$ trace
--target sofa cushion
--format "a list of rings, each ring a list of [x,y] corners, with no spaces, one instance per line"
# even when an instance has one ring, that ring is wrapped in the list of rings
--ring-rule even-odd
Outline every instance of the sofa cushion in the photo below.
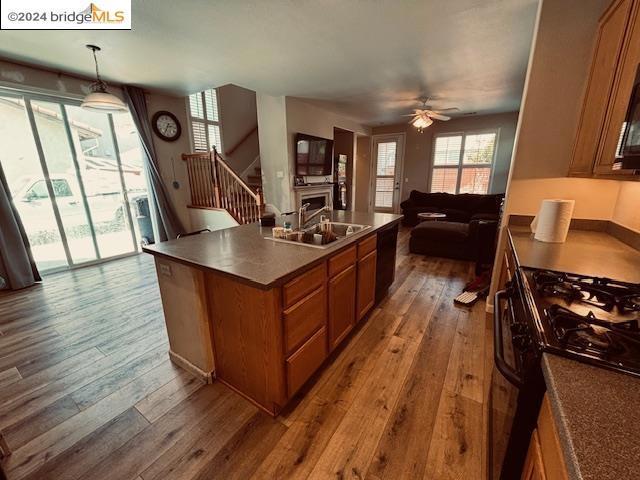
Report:
[[[442,207],[447,206],[449,199],[452,195],[445,193],[426,193],[414,190],[410,194],[410,200],[415,204],[413,205],[422,207],[425,206]]]
[[[496,194],[494,195],[478,195],[478,198],[475,203],[474,208],[474,212],[481,213],[493,213],[497,214],[499,211],[500,205],[502,198],[502,194]]]
[[[469,225],[466,223],[443,221],[428,221],[418,224],[411,232],[411,238],[429,239],[432,242],[444,242],[463,243],[468,239],[469,229]]]
[[[471,215],[468,211],[460,209],[448,208],[443,208],[441,212],[447,214],[446,221],[449,222],[456,222],[467,223],[470,221]]]

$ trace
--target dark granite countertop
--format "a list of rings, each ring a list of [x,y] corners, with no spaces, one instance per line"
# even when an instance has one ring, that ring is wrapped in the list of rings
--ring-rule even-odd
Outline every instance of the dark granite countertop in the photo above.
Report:
[[[615,372],[551,354],[543,354],[543,369],[549,397],[570,479],[575,480],[634,480],[640,478],[640,409],[636,404],[640,402],[640,380],[629,375]]]
[[[261,288],[268,288],[286,281],[297,272],[307,268],[348,245],[386,226],[400,221],[403,216],[394,214],[338,211],[333,211],[331,215],[333,221],[369,225],[373,227],[352,235],[342,241],[336,242],[325,249],[313,248],[272,241],[264,238],[271,235],[271,227],[261,227],[257,224],[244,225],[155,244],[142,248],[145,252],[200,268],[211,270],[235,277],[240,280]]]
[[[534,240],[529,227],[516,227],[510,226],[509,231],[519,266],[548,269],[588,275],[609,277],[618,280],[636,283],[640,283],[640,252],[622,242],[616,238],[604,232],[584,230],[570,230],[565,243],[546,243]]]
[[[628,480],[640,478],[640,408],[635,404],[640,402],[640,379],[628,375],[589,365],[552,354],[544,353],[542,364],[547,390],[559,435],[570,480]],[[570,230],[566,243],[558,244],[535,241],[528,227],[509,227],[509,232],[518,265],[613,278],[619,280],[640,283],[640,252],[605,232],[584,230]]]

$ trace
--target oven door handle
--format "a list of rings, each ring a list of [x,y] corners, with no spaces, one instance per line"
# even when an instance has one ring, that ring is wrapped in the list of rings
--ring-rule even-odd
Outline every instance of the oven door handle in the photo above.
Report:
[[[502,328],[501,307],[501,301],[507,296],[508,292],[507,290],[503,290],[496,292],[494,300],[494,358],[496,366],[502,375],[511,383],[518,388],[522,388],[524,384],[524,381],[516,370],[507,363],[504,357],[503,334]]]

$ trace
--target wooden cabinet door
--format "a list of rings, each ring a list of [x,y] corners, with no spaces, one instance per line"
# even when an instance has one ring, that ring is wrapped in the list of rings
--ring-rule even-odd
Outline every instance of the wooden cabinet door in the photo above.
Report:
[[[377,253],[375,249],[358,261],[357,284],[357,316],[358,320],[362,319],[374,304],[375,298],[376,267]]]
[[[541,452],[540,442],[537,429],[533,431],[522,475],[521,480],[546,480],[544,465]]]
[[[355,324],[356,296],[356,266],[353,264],[329,281],[329,347],[332,351],[349,332]]]
[[[618,75],[614,84],[609,108],[604,122],[603,131],[595,167],[595,173],[599,175],[632,175],[634,170],[613,170],[613,164],[617,161],[616,156],[622,128],[626,115],[640,61],[640,5],[636,4],[627,28],[627,37],[620,58],[618,69]]]
[[[569,174],[573,176],[590,176],[593,172],[613,87],[621,51],[624,43],[626,27],[633,0],[615,0],[603,16],[600,22],[595,52],[593,58],[573,153]]]

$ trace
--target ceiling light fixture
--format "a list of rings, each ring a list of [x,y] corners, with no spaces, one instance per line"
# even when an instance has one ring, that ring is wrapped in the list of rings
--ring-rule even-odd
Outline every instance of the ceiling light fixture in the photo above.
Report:
[[[127,107],[121,99],[107,91],[107,86],[105,82],[101,80],[98,67],[96,52],[101,50],[100,47],[90,44],[85,46],[92,51],[96,70],[96,81],[91,84],[90,89],[91,91],[83,100],[81,107],[88,110],[106,113],[119,113],[128,111]]]
[[[417,115],[412,122],[412,125],[416,128],[417,128],[419,133],[422,133],[424,129],[428,127],[432,124],[433,124],[433,120],[428,116],[425,114],[420,114],[422,115]]]

